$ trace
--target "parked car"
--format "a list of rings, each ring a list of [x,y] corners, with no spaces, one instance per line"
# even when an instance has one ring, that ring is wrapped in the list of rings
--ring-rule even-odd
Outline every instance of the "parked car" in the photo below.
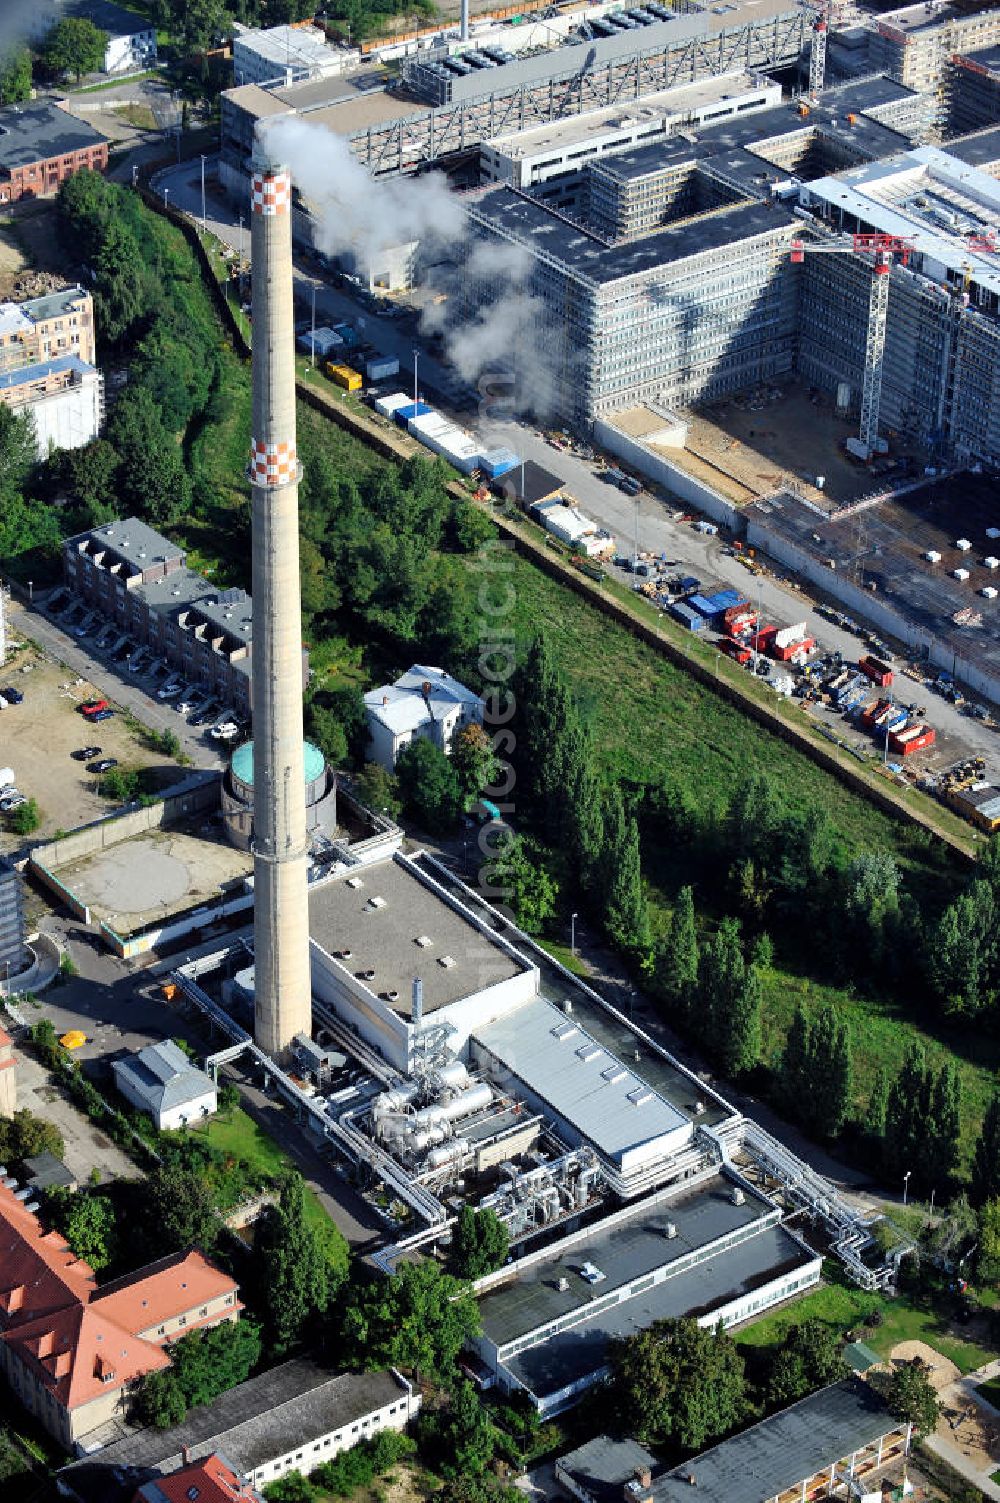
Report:
[[[162,700],[168,700],[180,695],[183,685],[177,682],[169,682],[157,691],[157,696]]]
[[[80,762],[99,756],[103,749],[97,745],[91,745],[76,750],[71,753],[72,758]]]
[[[24,697],[23,693],[14,687],[5,687],[0,692],[8,704],[20,704]]]
[[[79,708],[83,716],[88,719],[93,719],[99,714],[110,709],[109,702],[105,699],[86,701]]]
[[[97,761],[89,763],[87,770],[93,773],[102,774],[118,766],[118,759],[109,757],[105,757]]]
[[[114,712],[109,706],[94,713],[88,717],[91,723],[99,723],[114,717]]]
[[[18,792],[0,798],[0,811],[8,813],[27,803],[26,796]]]

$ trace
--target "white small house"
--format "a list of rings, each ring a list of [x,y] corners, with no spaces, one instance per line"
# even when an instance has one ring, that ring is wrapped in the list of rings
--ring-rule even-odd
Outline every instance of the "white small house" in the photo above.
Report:
[[[168,1040],[146,1047],[125,1059],[112,1062],[116,1085],[123,1096],[133,1105],[150,1116],[159,1130],[173,1130],[203,1119],[217,1110],[217,1089],[211,1078],[195,1066],[174,1042]]]
[[[157,43],[156,30],[147,17],[140,16],[111,0],[60,0],[58,11],[61,16],[88,20],[105,33],[106,39],[103,71],[110,75],[136,72],[154,67],[157,62]],[[52,18],[47,7],[41,7],[49,24]]]
[[[440,668],[415,665],[394,683],[369,691],[365,696],[368,729],[371,743],[370,758],[389,771],[393,770],[399,754],[413,740],[420,737],[433,741],[443,753],[450,754],[452,737],[465,726],[474,723],[483,725],[484,700]]]

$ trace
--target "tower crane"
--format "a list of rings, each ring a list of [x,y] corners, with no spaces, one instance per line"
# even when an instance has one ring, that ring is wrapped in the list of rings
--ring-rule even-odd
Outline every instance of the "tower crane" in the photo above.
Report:
[[[825,79],[829,3],[825,0],[813,25],[809,61],[809,92],[812,97],[817,96],[824,87]]]
[[[791,264],[803,264],[806,254],[850,254],[873,258],[872,279],[869,300],[859,440],[859,457],[868,460],[876,449],[886,335],[890,273],[894,256],[899,256],[902,265],[906,265],[913,250],[912,237],[899,237],[876,233],[858,233],[832,244],[808,244],[801,240],[792,240],[790,248]]]

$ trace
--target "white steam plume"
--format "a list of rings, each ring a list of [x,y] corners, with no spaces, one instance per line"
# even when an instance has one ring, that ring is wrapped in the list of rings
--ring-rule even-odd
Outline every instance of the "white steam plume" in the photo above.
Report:
[[[289,167],[295,185],[313,214],[315,248],[328,255],[352,254],[363,267],[388,247],[419,241],[430,295],[420,318],[424,334],[441,333],[448,360],[468,384],[498,371],[505,372],[510,391],[509,410],[543,412],[550,409],[554,383],[546,367],[543,332],[548,315],[543,303],[530,292],[534,261],[525,246],[479,239],[471,230],[466,211],[441,172],[406,178],[374,179],[352,154],[346,141],[325,128],[294,117],[281,117],[257,126],[269,154]]]
[[[14,48],[22,44],[40,42],[48,29],[59,19],[59,11],[54,0],[0,0],[0,61]]]

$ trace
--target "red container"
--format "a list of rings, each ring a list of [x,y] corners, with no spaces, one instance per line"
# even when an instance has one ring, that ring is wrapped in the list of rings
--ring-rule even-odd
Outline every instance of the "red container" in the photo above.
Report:
[[[859,660],[858,667],[866,676],[881,687],[889,687],[893,682],[893,673],[889,666],[880,660],[869,655]]]

